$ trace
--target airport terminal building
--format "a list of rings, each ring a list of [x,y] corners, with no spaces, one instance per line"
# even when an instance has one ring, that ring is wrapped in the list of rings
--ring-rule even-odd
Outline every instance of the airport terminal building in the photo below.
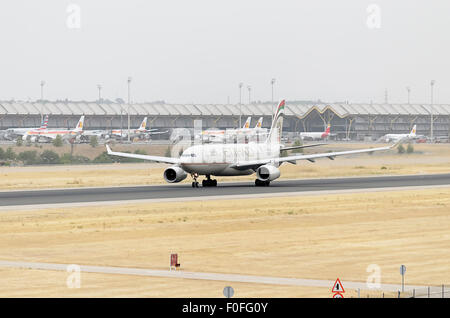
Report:
[[[49,128],[74,128],[80,116],[85,115],[85,129],[98,129],[127,128],[129,112],[132,128],[136,128],[141,122],[144,116],[148,117],[147,127],[163,129],[184,128],[193,128],[195,119],[201,119],[203,128],[235,128],[239,126],[239,118],[242,113],[242,123],[248,116],[252,116],[252,127],[260,116],[264,118],[263,127],[270,127],[272,113],[275,106],[270,103],[234,104],[187,104],[141,103],[128,104],[93,102],[40,102],[0,101],[0,130],[15,127],[39,127],[42,114],[49,114]],[[336,139],[366,140],[370,139],[375,140],[388,133],[408,133],[413,125],[417,124],[417,135],[430,135],[431,121],[432,116],[434,136],[448,137],[450,133],[450,105],[402,104],[352,104],[346,103],[324,104],[302,104],[286,101],[284,131],[294,133],[302,132],[323,131],[329,122],[332,128],[332,133],[336,134]]]

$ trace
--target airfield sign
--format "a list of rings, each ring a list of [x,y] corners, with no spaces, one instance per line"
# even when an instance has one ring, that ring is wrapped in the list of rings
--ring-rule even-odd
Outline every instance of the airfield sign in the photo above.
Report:
[[[345,293],[345,290],[342,285],[342,284],[338,277],[334,284],[332,288],[333,298],[343,298],[345,297],[341,294]]]
[[[401,265],[400,268],[400,273],[402,276],[402,292],[404,292],[404,278],[406,271],[406,267],[405,265]]]

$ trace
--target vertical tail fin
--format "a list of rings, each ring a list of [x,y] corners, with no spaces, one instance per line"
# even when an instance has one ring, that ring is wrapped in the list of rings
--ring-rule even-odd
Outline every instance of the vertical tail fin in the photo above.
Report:
[[[323,138],[327,137],[330,133],[331,126],[329,123],[325,131],[322,135],[322,139]]]
[[[79,132],[83,131],[84,121],[85,116],[83,116],[85,115],[81,116],[74,131]]]
[[[244,124],[243,128],[245,129],[250,128],[251,118],[252,117],[248,117],[245,123]]]
[[[49,118],[48,113],[44,118],[42,123],[41,124],[40,129],[47,129],[48,127],[48,116]]]
[[[139,128],[137,129],[140,131],[145,131],[146,129],[147,121],[147,117],[145,117],[142,122]]]
[[[282,100],[279,104],[277,108],[271,128],[267,138],[267,143],[276,144],[281,142],[282,131],[283,125],[283,119],[285,104],[285,100]]]
[[[257,129],[263,128],[262,127],[263,117],[260,117],[255,127]]]
[[[410,136],[416,136],[416,124],[415,124],[412,129],[410,133]]]

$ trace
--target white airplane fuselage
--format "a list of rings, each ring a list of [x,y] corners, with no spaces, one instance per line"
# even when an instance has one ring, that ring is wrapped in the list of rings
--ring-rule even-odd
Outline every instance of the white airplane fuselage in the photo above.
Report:
[[[382,137],[386,142],[395,141],[393,142],[398,141],[404,139],[411,139],[415,137],[410,134],[388,134]]]
[[[255,172],[253,169],[239,170],[231,167],[232,164],[241,161],[247,161],[278,157],[280,153],[280,144],[259,143],[250,143],[246,144],[211,144],[195,145],[186,149],[181,156],[180,167],[188,173],[196,173],[200,175],[229,176],[249,175]]]

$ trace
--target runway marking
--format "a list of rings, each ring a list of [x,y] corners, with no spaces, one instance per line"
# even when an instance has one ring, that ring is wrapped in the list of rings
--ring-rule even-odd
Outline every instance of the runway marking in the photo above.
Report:
[[[168,198],[146,199],[124,200],[102,201],[93,201],[81,202],[63,203],[14,205],[8,206],[0,206],[0,211],[11,211],[24,210],[28,211],[44,209],[57,208],[82,207],[95,206],[103,206],[122,205],[146,203],[181,202],[198,201],[223,200],[236,199],[266,198],[273,197],[310,196],[338,194],[361,193],[381,192],[390,191],[422,190],[429,189],[450,188],[450,185],[430,185],[426,186],[415,186],[393,187],[372,188],[354,189],[330,190],[307,191],[291,192],[260,193],[254,194],[224,195],[199,196],[191,197],[180,197]]]
[[[330,289],[334,285],[334,280],[324,280],[295,278],[277,277],[232,274],[196,272],[188,272],[181,270],[176,271],[121,267],[81,265],[77,264],[80,268],[81,272],[121,275],[126,275],[171,278],[216,281],[248,283],[276,285],[289,286],[314,287],[322,287]],[[61,271],[67,271],[67,266],[73,264],[44,263],[34,262],[8,261],[4,261],[0,260],[0,267],[9,268],[38,270]],[[346,288],[351,289],[355,289],[368,290],[367,284],[363,282],[346,281],[343,279]],[[381,284],[379,288],[371,290],[394,292],[401,290],[401,284]],[[419,289],[427,286],[421,286],[405,285],[405,290]]]

